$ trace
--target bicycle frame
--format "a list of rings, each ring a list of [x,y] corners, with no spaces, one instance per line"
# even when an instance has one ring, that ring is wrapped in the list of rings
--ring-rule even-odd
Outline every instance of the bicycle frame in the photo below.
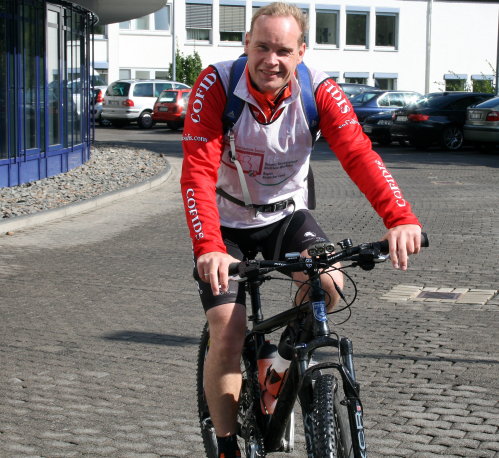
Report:
[[[352,343],[348,338],[333,338],[327,322],[325,294],[321,287],[320,276],[313,271],[307,271],[311,279],[309,295],[310,301],[275,315],[267,319],[263,319],[262,306],[260,296],[260,287],[264,280],[263,276],[246,280],[247,288],[250,296],[252,313],[248,319],[254,324],[246,339],[246,347],[253,345],[257,348],[265,339],[265,335],[270,333],[283,326],[304,313],[312,313],[314,317],[312,336],[301,336],[294,347],[294,352],[287,376],[278,399],[273,416],[261,416],[261,430],[264,437],[265,450],[270,452],[282,450],[282,440],[289,420],[292,414],[296,400],[300,398],[304,418],[305,436],[307,440],[307,451],[312,450],[307,429],[312,427],[309,422],[313,401],[311,394],[314,373],[324,369],[335,369],[340,374],[346,399],[346,406],[348,411],[354,454],[357,458],[367,456],[363,423],[363,410],[359,395],[359,387],[355,378]],[[340,357],[338,362],[319,363],[308,368],[308,363],[313,352],[322,347],[330,347],[338,349]]]

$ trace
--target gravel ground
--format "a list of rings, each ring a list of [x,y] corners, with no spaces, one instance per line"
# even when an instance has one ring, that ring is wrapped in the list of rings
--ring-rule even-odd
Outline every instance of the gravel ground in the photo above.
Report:
[[[91,157],[86,163],[65,173],[13,187],[0,188],[0,214],[2,218],[11,218],[17,216],[31,214],[41,211],[60,207],[72,203],[92,198],[107,192],[118,190],[144,181],[162,172],[167,167],[167,160],[163,155],[142,149],[129,147],[125,148],[109,144],[100,144],[99,147],[92,146]]]

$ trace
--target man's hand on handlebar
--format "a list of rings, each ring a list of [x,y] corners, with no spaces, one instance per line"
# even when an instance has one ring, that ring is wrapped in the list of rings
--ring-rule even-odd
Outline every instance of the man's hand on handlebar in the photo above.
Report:
[[[226,253],[218,252],[211,252],[201,255],[197,260],[197,270],[201,280],[207,283],[210,283],[212,291],[215,296],[228,291],[228,270],[230,263],[239,262],[239,260]]]
[[[404,271],[407,270],[408,264],[408,255],[419,253],[421,246],[421,229],[419,225],[408,224],[406,225],[401,225],[391,228],[384,237],[384,240],[388,240],[390,249],[389,252],[393,267]]]

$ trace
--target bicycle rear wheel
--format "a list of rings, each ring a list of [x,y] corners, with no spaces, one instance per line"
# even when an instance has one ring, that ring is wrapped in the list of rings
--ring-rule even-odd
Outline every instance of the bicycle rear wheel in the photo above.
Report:
[[[207,458],[218,458],[218,449],[215,431],[210,415],[204,392],[204,364],[209,349],[210,339],[208,325],[206,324],[202,333],[198,353],[196,380],[197,390],[198,411],[203,442]]]
[[[349,423],[347,408],[341,404],[337,391],[338,385],[336,378],[331,374],[323,374],[318,377],[315,383],[314,391],[313,418],[313,437],[314,457],[319,458],[347,458],[354,457],[351,434]]]
[[[242,384],[237,418],[238,424],[238,434],[245,441],[242,449],[243,457],[260,458],[265,456],[263,440],[258,423],[256,411],[260,406],[258,392],[258,381],[256,373],[252,368],[252,359],[244,351],[241,360]],[[207,323],[202,332],[198,353],[197,370],[196,378],[198,409],[202,438],[207,458],[218,458],[218,449],[215,431],[210,415],[204,391],[204,366],[210,343],[210,337]]]

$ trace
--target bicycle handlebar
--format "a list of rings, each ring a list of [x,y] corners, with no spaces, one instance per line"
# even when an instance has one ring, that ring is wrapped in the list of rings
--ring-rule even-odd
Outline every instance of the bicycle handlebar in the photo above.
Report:
[[[242,279],[256,276],[276,271],[287,273],[317,269],[322,269],[327,268],[340,261],[353,261],[352,266],[358,266],[366,270],[372,269],[377,262],[384,262],[388,257],[383,255],[389,253],[389,242],[386,240],[360,244],[354,247],[350,239],[342,240],[338,245],[343,249],[334,253],[334,243],[322,243],[316,244],[309,248],[308,251],[310,258],[301,257],[299,253],[290,253],[286,255],[286,259],[278,261],[274,260],[254,260],[231,263],[229,267],[229,275],[238,275]],[[427,234],[423,232],[421,235],[421,247],[429,247],[429,242]]]

